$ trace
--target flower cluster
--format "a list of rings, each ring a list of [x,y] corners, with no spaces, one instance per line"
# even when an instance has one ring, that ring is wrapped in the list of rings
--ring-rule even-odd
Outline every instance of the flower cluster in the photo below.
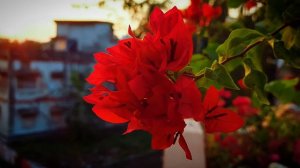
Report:
[[[258,114],[258,109],[255,108],[251,106],[252,102],[250,98],[245,96],[237,96],[233,101],[232,103],[237,109],[238,114],[241,116],[249,117],[254,116]]]
[[[143,130],[149,132],[152,136],[152,149],[164,149],[172,145],[179,137],[179,143],[185,152],[188,159],[192,157],[184,138],[182,134],[186,125],[184,121],[185,118],[192,118],[203,123],[207,132],[227,132],[236,130],[242,126],[243,122],[239,116],[233,111],[217,106],[219,99],[219,92],[215,87],[210,87],[207,92],[202,102],[201,94],[193,78],[183,74],[176,77],[169,76],[170,72],[177,72],[184,68],[189,62],[191,58],[193,45],[191,33],[184,22],[180,11],[175,7],[164,14],[159,8],[155,8],[150,17],[149,25],[151,32],[147,33],[143,39],[135,38],[129,26],[129,33],[132,37],[121,41],[115,46],[107,49],[108,53],[96,53],[95,58],[97,61],[93,71],[86,80],[95,87],[91,89],[92,93],[84,98],[88,103],[94,104],[93,110],[98,117],[108,122],[115,123],[129,123],[125,133],[129,133],[136,130]]]
[[[208,26],[211,22],[212,20],[217,18],[221,15],[222,11],[222,9],[220,6],[216,7],[214,7],[207,3],[202,3],[201,0],[191,0],[191,4],[190,5],[187,9],[182,12],[185,19],[186,17],[187,21],[187,22],[196,25],[200,25],[201,27],[206,26]]]
[[[257,2],[254,0],[247,0],[244,5],[244,7],[248,10],[249,10],[257,6]]]

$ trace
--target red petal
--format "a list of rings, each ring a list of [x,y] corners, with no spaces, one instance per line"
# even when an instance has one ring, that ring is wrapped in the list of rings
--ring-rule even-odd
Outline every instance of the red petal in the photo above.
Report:
[[[207,18],[205,19],[210,19],[212,17],[213,13],[213,7],[207,3],[203,3],[202,8],[204,18],[205,17]]]
[[[248,0],[245,4],[246,9],[249,10],[254,7],[257,6],[257,2],[254,0]]]
[[[159,52],[159,54],[164,54],[161,60],[163,60],[162,63],[167,63],[167,66],[163,65],[160,69],[163,70],[168,69],[166,70],[178,71],[187,65],[191,58],[192,54],[193,47],[192,42],[192,35],[185,24],[184,25],[183,19],[179,10],[175,7],[164,14],[159,8],[155,8],[150,18],[150,28],[152,31],[153,35],[148,34],[145,40],[149,40],[155,44],[159,44],[166,48],[163,50],[167,52],[165,53]]]
[[[94,66],[94,70],[86,79],[87,82],[93,85],[98,85],[105,81],[109,80],[113,80],[115,77],[115,66],[111,64],[103,65],[98,63]]]
[[[247,88],[243,80],[244,79],[240,79],[239,81],[238,79],[238,85],[239,85],[241,89],[247,89]]]
[[[245,105],[250,106],[251,104],[251,99],[249,97],[243,96],[238,96],[233,100],[232,104],[235,106]]]
[[[216,107],[219,101],[219,96],[220,98],[218,90],[213,86],[210,86],[206,93],[206,95],[205,95],[203,103],[204,103],[204,106],[206,109],[208,111]]]
[[[218,7],[214,8],[214,16],[212,17],[216,18],[219,17],[222,13],[222,9],[219,5]]]
[[[152,137],[152,149],[156,149],[159,150],[164,149],[170,147],[173,143],[174,137],[170,134],[153,134]]]
[[[180,134],[179,141],[179,143],[182,148],[185,152],[186,158],[190,160],[192,160],[192,156],[187,144],[182,134]]]
[[[113,108],[111,109],[105,108],[101,106],[95,105],[92,110],[94,111],[97,116],[105,121],[113,123],[123,123],[128,122],[128,119],[123,118],[118,115],[114,113]]]
[[[84,100],[88,103],[92,104],[96,104],[103,100],[108,94],[109,94],[107,89],[101,85],[97,85],[96,87],[90,89],[90,90],[92,93],[88,95],[83,97]]]
[[[166,114],[167,108],[168,108],[167,103],[169,98],[166,96],[161,96],[164,95],[163,92],[159,92],[159,88],[157,87],[156,86],[153,90],[153,95],[147,99],[146,100],[146,104],[147,104],[144,108],[143,112],[141,115],[146,118],[155,118],[160,117]]]
[[[237,113],[228,109],[221,108],[217,108],[212,112],[206,115],[206,117],[204,123],[206,132],[210,133],[215,132],[231,132],[236,130],[242,127],[244,123],[243,121]]]
[[[128,84],[130,88],[130,89],[135,95],[139,100],[141,100],[147,96],[151,90],[150,86],[146,83],[145,82],[145,81],[141,75],[140,75],[138,76],[137,76],[131,80],[130,80]]]
[[[140,122],[136,117],[132,117],[129,123],[128,122],[127,130],[122,134],[127,134],[132,132],[136,130],[140,130],[143,129],[143,128]]]
[[[128,33],[130,36],[135,38],[135,36],[132,30],[130,24],[128,28]]]
[[[92,104],[96,104],[99,100],[100,95],[98,98],[95,94],[90,94],[88,95],[83,97],[84,100],[88,103]]]
[[[203,103],[202,105],[201,97],[201,93],[195,83],[195,81],[191,78],[184,76],[180,76],[175,85],[176,88],[181,94],[180,102],[179,111],[183,118],[194,118],[195,120],[199,121],[203,120],[204,116]]]
[[[159,27],[158,28],[159,24],[159,23],[163,17],[164,13],[157,7],[156,6],[150,16],[149,22],[151,30],[154,32],[158,31]]]

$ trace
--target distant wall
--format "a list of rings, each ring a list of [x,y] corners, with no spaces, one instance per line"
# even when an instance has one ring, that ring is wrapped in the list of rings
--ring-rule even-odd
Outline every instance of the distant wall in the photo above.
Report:
[[[66,38],[72,39],[77,41],[78,50],[81,51],[86,52],[90,52],[103,51],[108,47],[112,45],[113,45],[113,34],[112,29],[110,24],[94,24],[88,25],[82,24],[84,25],[78,25],[63,23],[58,23],[57,28],[57,36],[68,37]]]

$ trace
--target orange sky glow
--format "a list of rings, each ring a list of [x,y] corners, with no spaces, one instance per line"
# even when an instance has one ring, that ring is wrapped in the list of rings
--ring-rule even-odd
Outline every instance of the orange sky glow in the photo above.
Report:
[[[120,38],[127,34],[127,30],[129,23],[133,29],[138,25],[138,24],[132,20],[130,14],[122,9],[122,5],[121,1],[115,2],[111,0],[107,0],[105,7],[101,8],[97,7],[98,0],[27,0],[1,0],[0,7],[0,38],[9,38],[13,40],[23,41],[24,40],[32,40],[42,42],[46,42],[56,35],[56,26],[53,20],[89,20],[108,21],[114,23],[114,27],[115,35]],[[179,8],[186,8],[189,4],[189,0],[173,0],[170,6],[171,7],[175,5]],[[79,8],[73,7],[81,4],[89,4],[88,8],[83,7]]]

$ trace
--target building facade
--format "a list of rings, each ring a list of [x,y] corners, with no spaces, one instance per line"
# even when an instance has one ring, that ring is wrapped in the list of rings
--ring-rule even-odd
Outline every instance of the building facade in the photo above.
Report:
[[[68,113],[72,112],[75,102],[74,97],[74,93],[76,89],[72,80],[72,75],[75,74],[85,76],[91,72],[94,64],[94,61],[92,53],[104,50],[115,43],[112,28],[112,24],[104,22],[81,21],[56,21],[57,25],[57,36],[50,41],[43,49],[38,52],[32,52],[20,50],[17,51],[8,47],[0,46],[0,133],[1,137],[6,138],[26,135],[51,131],[63,128],[67,125],[65,118]]]
[[[87,74],[92,68],[93,64],[94,63],[82,60],[68,60],[66,63],[65,59],[35,59],[30,61],[26,67],[22,66],[22,61],[17,59],[11,60],[0,60],[0,77],[1,81],[0,96],[0,131],[3,136],[16,136],[49,131],[65,127],[65,115],[72,110],[74,101],[71,94],[74,90],[71,79],[72,73]]]
[[[115,44],[116,39],[115,38],[113,34],[112,27],[112,23],[107,22],[91,21],[62,21],[56,20],[58,21],[55,21],[57,25],[57,37],[55,38],[67,38],[68,44],[64,43],[62,39],[59,44],[58,46],[57,44],[57,49],[62,48],[68,48],[72,50],[76,50],[84,52],[90,52],[105,51],[106,48]],[[61,46],[67,46],[65,47],[59,47]]]

